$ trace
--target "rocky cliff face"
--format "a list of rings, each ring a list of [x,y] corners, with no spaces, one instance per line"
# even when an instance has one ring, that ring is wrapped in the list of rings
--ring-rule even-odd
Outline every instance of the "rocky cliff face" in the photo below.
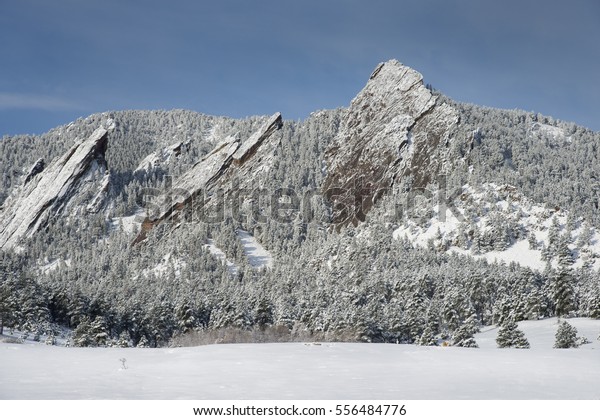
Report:
[[[12,248],[18,244],[20,239],[32,236],[55,216],[69,211],[77,213],[82,212],[94,212],[99,210],[109,186],[105,157],[108,135],[107,129],[99,128],[86,140],[77,142],[69,151],[45,168],[43,159],[38,160],[25,177],[23,185],[17,188],[6,201],[0,211],[0,249]],[[94,197],[90,202],[89,197]]]
[[[261,127],[247,139],[243,143],[238,135],[228,136],[218,144],[210,153],[197,163],[187,172],[174,182],[170,190],[156,197],[151,210],[142,224],[142,229],[134,243],[138,243],[146,238],[146,234],[155,226],[167,220],[172,221],[179,220],[181,212],[192,207],[203,207],[209,199],[212,191],[219,189],[225,194],[230,194],[234,178],[236,189],[244,188],[246,183],[251,181],[258,172],[266,168],[264,164],[272,153],[278,141],[273,134],[282,126],[282,118],[280,113],[276,113],[265,121]]]
[[[402,177],[411,177],[413,188],[424,188],[443,167],[445,148],[451,139],[452,128],[458,123],[458,113],[447,104],[438,104],[437,99],[423,84],[422,74],[393,60],[379,65],[372,74],[366,86],[352,102],[341,125],[340,131],[333,143],[326,152],[327,175],[323,187],[323,193],[333,206],[333,223],[337,228],[351,224],[356,225],[363,220],[375,202],[392,188],[395,181]]]

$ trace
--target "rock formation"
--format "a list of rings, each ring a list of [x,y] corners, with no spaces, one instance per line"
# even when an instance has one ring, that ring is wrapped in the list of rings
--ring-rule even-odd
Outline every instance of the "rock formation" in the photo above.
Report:
[[[67,209],[75,211],[86,211],[85,202],[87,195],[96,193],[96,203],[91,210],[98,210],[100,199],[97,194],[108,190],[105,155],[107,145],[108,133],[106,129],[98,128],[87,140],[79,141],[65,154],[45,168],[42,159],[38,160],[28,173],[23,184],[14,191],[5,202],[0,217],[0,248],[12,248],[18,244],[20,239],[34,235],[40,229],[53,217],[63,213]]]
[[[366,214],[380,197],[389,192],[398,177],[412,176],[412,188],[424,188],[441,169],[443,148],[450,139],[453,126],[458,123],[458,113],[447,104],[437,104],[437,98],[424,86],[422,74],[393,60],[379,65],[372,74],[365,88],[354,98],[342,122],[339,133],[326,152],[327,174],[323,187],[323,194],[333,205],[333,223],[337,228],[351,224],[356,225],[365,219]]]
[[[227,190],[232,186],[226,183],[235,179],[250,180],[260,169],[256,164],[263,161],[263,157],[268,156],[274,147],[265,148],[265,141],[272,140],[274,132],[282,127],[282,118],[280,113],[276,113],[265,121],[261,127],[242,143],[238,135],[229,136],[222,141],[206,156],[199,161],[187,172],[173,183],[172,188],[156,197],[146,218],[143,222],[141,232],[133,243],[138,243],[146,238],[146,234],[155,226],[167,220],[177,221],[182,210],[195,205],[201,207],[205,204],[204,199],[209,196],[211,191],[220,188]],[[237,184],[236,188],[243,187]]]

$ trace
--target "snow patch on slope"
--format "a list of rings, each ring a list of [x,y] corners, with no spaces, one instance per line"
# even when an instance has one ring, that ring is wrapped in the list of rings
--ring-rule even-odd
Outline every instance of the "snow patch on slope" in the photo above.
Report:
[[[58,258],[40,266],[38,267],[39,271],[44,274],[47,274],[54,271],[63,265],[65,265],[68,267],[72,266],[71,265],[71,259],[68,259],[64,260],[60,258]]]
[[[162,261],[153,268],[149,268],[142,270],[142,274],[145,278],[152,274],[156,275],[158,277],[162,277],[170,273],[174,274],[175,277],[180,277],[182,269],[183,269],[188,265],[185,261],[180,258],[175,257],[169,253],[164,256]]]
[[[146,216],[145,210],[140,208],[133,215],[121,217],[115,217],[110,220],[111,229],[116,230],[121,230],[128,234],[132,234],[137,233],[140,229],[142,222]]]
[[[571,142],[571,138],[566,136],[564,129],[550,125],[536,122],[531,125],[530,134],[538,139],[542,139],[547,140],[553,143]]]
[[[227,258],[226,253],[222,249],[215,245],[214,241],[212,239],[208,239],[207,244],[203,247],[207,248],[210,253],[218,259],[225,265],[228,270],[230,274],[235,275],[240,270],[237,266]]]
[[[502,262],[509,263],[514,262],[524,267],[528,267],[535,270],[543,271],[546,265],[541,256],[541,252],[537,250],[533,250],[529,249],[529,244],[525,239],[517,242],[507,250],[501,251],[490,251],[480,255],[474,255],[477,259],[484,259],[490,263],[497,263]],[[453,252],[464,255],[473,255],[472,253],[466,250],[454,246],[449,249],[449,252]]]
[[[271,268],[273,265],[273,255],[261,245],[256,239],[256,238],[249,233],[243,230],[238,230],[237,234],[249,263],[254,268]]]

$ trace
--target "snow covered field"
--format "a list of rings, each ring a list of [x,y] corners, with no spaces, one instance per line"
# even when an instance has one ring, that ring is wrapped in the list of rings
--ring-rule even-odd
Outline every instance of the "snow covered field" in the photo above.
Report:
[[[591,343],[576,349],[559,350],[552,348],[557,324],[554,318],[541,321],[528,321],[519,324],[532,345],[530,350],[497,349],[494,341],[497,329],[487,328],[476,336],[480,349],[444,347],[422,347],[410,345],[330,343],[242,344],[213,345],[191,348],[136,349],[52,347],[34,343],[16,344],[0,343],[0,399],[185,399],[189,400],[290,399],[552,399],[600,399],[600,320],[578,319],[569,320]]]

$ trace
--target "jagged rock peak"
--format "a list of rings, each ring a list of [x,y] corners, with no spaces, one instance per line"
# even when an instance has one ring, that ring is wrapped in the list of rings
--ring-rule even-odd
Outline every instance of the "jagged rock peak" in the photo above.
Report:
[[[90,192],[95,192],[98,185],[105,178],[106,170],[105,152],[107,147],[108,131],[103,128],[97,128],[89,138],[75,143],[69,151],[45,168],[38,160],[26,177],[24,184],[16,189],[7,200],[0,215],[0,248],[13,248],[24,237],[30,237],[46,224],[49,219],[60,214],[66,209],[79,204],[80,199]],[[106,184],[102,188],[107,189]]]
[[[436,96],[423,85],[423,78],[421,74],[395,60],[392,60],[378,65],[371,75],[365,87],[352,101],[343,119],[338,134],[326,152],[327,174],[323,186],[324,195],[334,205],[333,221],[335,226],[339,227],[364,221],[367,213],[381,196],[388,193],[396,180],[406,175],[412,175],[415,187],[424,187],[438,171],[442,160],[438,147],[442,140],[449,141],[451,128],[458,122],[458,113],[446,104],[438,105]]]

